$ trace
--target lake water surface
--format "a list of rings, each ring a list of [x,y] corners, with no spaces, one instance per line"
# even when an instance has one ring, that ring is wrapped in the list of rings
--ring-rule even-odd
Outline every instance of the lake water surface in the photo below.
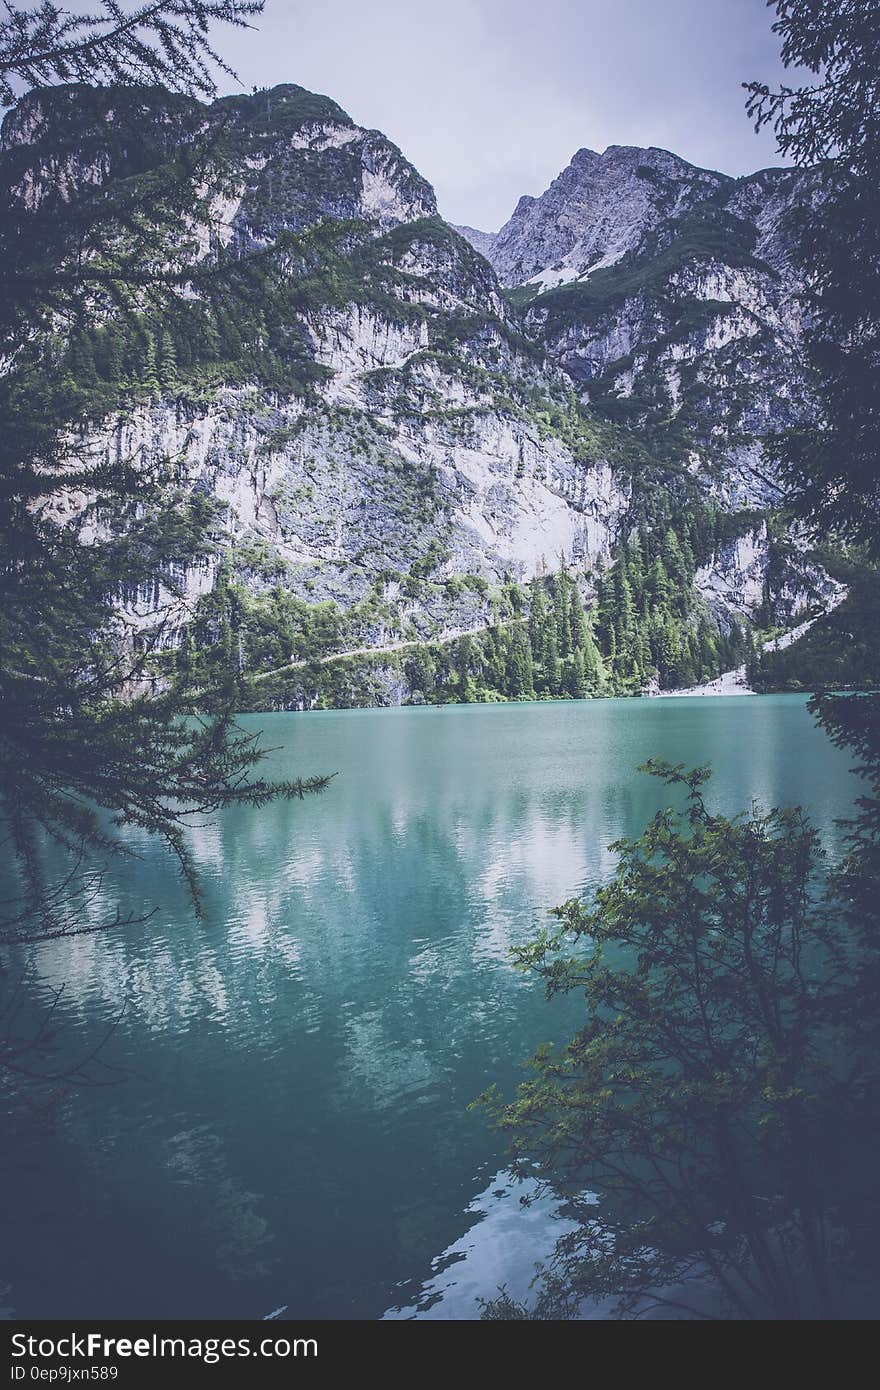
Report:
[[[263,730],[273,775],[338,774],[322,798],[231,813],[191,833],[205,892],[206,920],[196,923],[168,858],[148,842],[132,841],[143,859],[114,869],[103,886],[106,902],[159,909],[148,924],[35,949],[32,987],[43,998],[65,984],[59,1016],[71,1054],[95,1044],[125,1002],[125,1013],[102,1055],[125,1073],[117,1085],[84,1090],[65,1103],[50,1131],[17,1133],[2,1158],[0,1280],[18,1317],[259,1317],[283,1305],[299,1317],[477,1316],[477,1298],[505,1283],[520,1294],[560,1228],[549,1206],[524,1209],[504,1176],[502,1143],[467,1105],[491,1080],[512,1089],[522,1061],[539,1042],[571,1033],[578,1014],[575,1000],[546,1004],[539,988],[512,970],[508,951],[545,923],[548,909],[611,875],[610,841],[637,833],[670,793],[635,768],[649,756],[715,766],[711,803],[728,814],[751,805],[803,804],[833,851],[840,845],[834,821],[849,811],[858,788],[843,755],[816,729],[801,696],[718,699],[627,700],[249,716],[243,723]]]

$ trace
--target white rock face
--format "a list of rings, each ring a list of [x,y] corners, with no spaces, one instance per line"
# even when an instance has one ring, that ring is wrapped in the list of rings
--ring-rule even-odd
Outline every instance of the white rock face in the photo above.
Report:
[[[724,550],[713,565],[698,570],[694,586],[714,611],[738,611],[744,617],[750,616],[762,602],[766,569],[766,533],[763,526],[759,532],[739,538]]]
[[[139,409],[95,446],[147,461],[170,457],[184,459],[190,485],[208,491],[222,506],[221,529],[226,542],[261,542],[289,568],[288,583],[299,594],[352,599],[384,568],[406,571],[433,538],[441,542],[445,554],[431,578],[470,573],[496,583],[506,575],[524,580],[574,562],[585,564],[608,558],[616,542],[628,494],[606,464],[580,465],[557,440],[540,438],[528,424],[487,407],[486,400],[431,370],[422,384],[458,403],[454,420],[432,419],[417,411],[402,421],[368,406],[374,395],[368,374],[377,367],[398,367],[420,344],[378,323],[352,315],[325,327],[321,359],[335,372],[326,387],[327,414],[318,414],[292,401],[255,409],[249,392],[229,390],[213,405],[197,413],[161,406]],[[406,487],[430,484],[431,512],[418,525],[405,513]],[[211,577],[202,573],[192,578],[187,598],[210,587]]]
[[[610,145],[603,153],[581,149],[540,198],[522,197],[508,222],[496,234],[477,233],[473,244],[492,261],[503,283],[513,287],[548,271],[570,270],[577,276],[601,264],[610,265],[640,244],[646,233],[671,215],[679,215],[734,180],[696,167],[663,150]],[[469,239],[474,235],[471,228],[459,228]]]
[[[426,203],[418,203],[414,206],[411,199],[403,196],[393,177],[393,170],[388,168],[388,161],[376,160],[365,164],[362,175],[361,209],[367,219],[376,221],[381,225],[392,225],[420,216],[430,216],[432,211]]]
[[[332,149],[337,149],[363,139],[364,132],[353,126],[348,127],[332,122],[310,122],[294,133],[290,139],[291,149],[308,150],[317,153]]]
[[[758,529],[722,548],[712,565],[701,568],[696,575],[695,588],[706,602],[710,611],[723,620],[737,614],[746,619],[752,618],[764,600],[770,548],[766,528],[763,523]],[[789,567],[788,577],[776,596],[779,615],[789,622],[794,622],[803,609],[820,602],[827,607],[833,607],[845,592],[843,586],[830,578],[814,563],[803,559]]]

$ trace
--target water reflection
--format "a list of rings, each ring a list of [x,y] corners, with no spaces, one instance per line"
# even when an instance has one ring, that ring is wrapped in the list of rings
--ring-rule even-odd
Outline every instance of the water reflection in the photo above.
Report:
[[[528,1302],[533,1295],[532,1285],[537,1267],[551,1254],[554,1243],[576,1224],[565,1217],[559,1205],[546,1195],[535,1196],[534,1183],[516,1182],[502,1169],[466,1208],[467,1217],[476,1219],[467,1231],[431,1262],[431,1276],[423,1283],[414,1302],[406,1306],[394,1305],[383,1314],[385,1320],[420,1319],[458,1320],[480,1318],[481,1302],[497,1296],[503,1289],[514,1302]],[[530,1205],[524,1206],[522,1197],[529,1196]]]
[[[833,820],[850,809],[855,788],[845,760],[814,728],[800,698],[632,702],[269,716],[263,722],[274,775],[339,771],[322,799],[230,813],[191,832],[191,847],[205,887],[206,921],[195,923],[172,865],[145,839],[132,839],[142,858],[134,881],[129,866],[111,866],[95,914],[115,906],[160,909],[150,923],[122,932],[55,943],[32,953],[42,993],[63,981],[70,1045],[89,1045],[126,998],[128,1010],[109,1047],[130,1078],[120,1087],[84,1094],[68,1107],[54,1136],[14,1152],[15,1181],[0,1198],[7,1239],[1,1278],[13,1281],[12,1302],[21,1316],[256,1316],[286,1303],[293,1316],[378,1317],[391,1306],[406,1316],[460,1316],[484,1278],[488,1296],[546,1251],[527,1256],[556,1224],[544,1206],[525,1212],[495,1173],[503,1159],[497,1140],[466,1105],[490,1080],[513,1086],[521,1060],[538,1042],[569,1031],[577,1014],[573,1000],[546,1005],[538,989],[511,969],[508,951],[546,920],[547,909],[612,872],[611,840],[637,832],[669,794],[634,769],[650,755],[716,765],[713,795],[719,810],[797,802],[809,806],[832,851],[840,841]]]

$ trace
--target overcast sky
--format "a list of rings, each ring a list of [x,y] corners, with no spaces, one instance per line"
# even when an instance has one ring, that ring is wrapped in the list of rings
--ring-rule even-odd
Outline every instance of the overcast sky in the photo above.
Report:
[[[582,146],[602,150],[609,144],[659,145],[693,162],[737,175],[779,161],[771,135],[756,136],[743,111],[742,80],[779,78],[778,39],[771,32],[773,13],[762,0],[427,0],[325,0],[321,3],[268,0],[257,33],[239,35],[222,46],[247,88],[290,81],[331,96],[360,124],[377,128],[392,138],[436,188],[441,212],[450,220],[494,231],[507,218],[521,193],[539,194]]]

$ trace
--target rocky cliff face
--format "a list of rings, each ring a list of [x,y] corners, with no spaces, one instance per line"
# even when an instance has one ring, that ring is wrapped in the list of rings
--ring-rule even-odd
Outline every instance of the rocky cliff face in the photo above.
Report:
[[[655,448],[690,440],[726,506],[760,506],[771,503],[776,493],[760,463],[760,437],[802,418],[806,396],[799,346],[802,323],[798,277],[791,262],[794,239],[818,192],[815,177],[809,172],[772,169],[739,179],[694,167],[663,150],[610,146],[603,154],[581,149],[541,198],[522,198],[509,221],[496,235],[460,229],[490,261],[523,310],[528,331],[576,383],[584,399],[607,418],[651,433]]]
[[[54,198],[62,215],[69,191],[162,170],[176,151],[215,145],[223,157],[223,176],[204,178],[205,204],[181,232],[181,251],[196,264],[233,263],[285,236],[292,238],[284,273],[213,317],[190,289],[164,324],[143,326],[139,345],[86,344],[98,381],[89,434],[94,450],[182,460],[188,484],[217,499],[219,548],[252,594],[282,590],[311,605],[328,600],[356,615],[349,638],[371,648],[406,639],[442,639],[492,622],[499,587],[572,566],[587,599],[595,566],[607,565],[636,522],[640,498],[672,469],[698,494],[731,511],[765,505],[773,485],[760,474],[757,439],[767,428],[797,415],[801,398],[797,288],[787,252],[797,214],[811,200],[809,178],[775,170],[738,181],[693,167],[665,151],[612,148],[601,155],[583,149],[541,199],[524,199],[497,235],[450,227],[437,216],[433,189],[382,134],[360,128],[331,100],[288,86],[204,106],[153,91],[127,97],[66,87],[26,101],[4,121],[0,177],[11,198],[32,207]],[[754,537],[739,591],[731,552],[707,560],[699,577],[718,621],[752,612],[760,596],[761,518],[749,518],[742,534]],[[189,604],[213,588],[220,559],[186,576]],[[167,636],[177,642],[187,608]]]
[[[69,88],[23,104],[4,124],[3,157],[15,195],[36,202],[73,177],[98,184],[160,161],[177,140],[193,142],[198,129],[216,127],[236,157],[206,224],[194,229],[203,256],[218,242],[241,253],[266,245],[282,233],[343,226],[344,250],[313,269],[309,300],[297,306],[296,330],[309,362],[314,385],[306,395],[219,380],[206,400],[186,390],[129,407],[122,418],[95,423],[95,447],[185,458],[192,483],[210,490],[225,506],[227,541],[268,547],[295,593],[347,602],[360,597],[388,570],[405,580],[415,565],[436,581],[455,574],[526,578],[567,561],[608,555],[626,494],[597,447],[589,458],[547,426],[546,405],[565,396],[562,382],[526,340],[490,265],[437,216],[433,190],[383,135],[357,127],[333,102],[287,86],[249,98],[223,99],[207,110],[147,93],[137,114],[145,145],[133,150],[129,110],[118,120],[111,98],[95,110],[96,95]],[[67,148],[72,127],[79,131],[75,157]]]
[[[679,218],[734,180],[698,169],[664,150],[611,146],[602,154],[585,148],[578,150],[567,167],[538,199],[524,194],[507,223],[496,234],[476,233],[461,227],[463,234],[479,239],[478,249],[490,259],[503,283],[510,288],[527,282],[539,289],[549,289],[574,280],[586,272],[613,264],[642,245],[647,234],[671,218]]]

